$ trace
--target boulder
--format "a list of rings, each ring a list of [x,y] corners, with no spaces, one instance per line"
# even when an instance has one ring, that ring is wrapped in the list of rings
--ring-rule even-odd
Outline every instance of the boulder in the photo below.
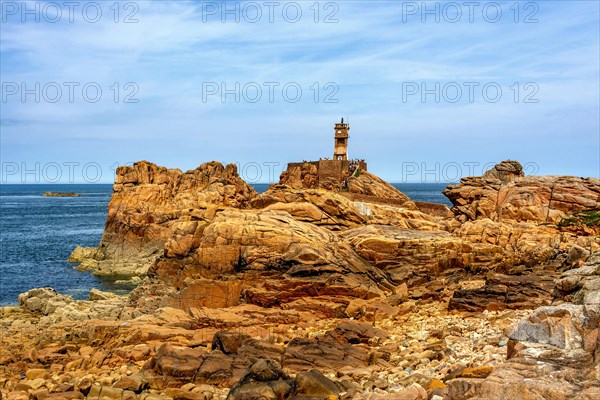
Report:
[[[312,370],[301,372],[297,374],[294,380],[294,387],[293,396],[304,396],[310,398],[332,398],[336,399],[341,392],[339,387],[332,381],[313,368]]]
[[[132,391],[136,393],[139,393],[145,389],[147,385],[147,381],[146,383],[140,374],[135,374],[128,376],[124,376],[117,382],[112,386],[120,389]]]
[[[370,196],[382,199],[389,199],[396,200],[402,203],[406,203],[407,208],[412,201],[406,195],[390,184],[373,174],[367,171],[361,171],[360,174],[350,177],[349,182],[349,193],[354,194]],[[415,209],[416,208],[413,203],[410,207]]]
[[[244,342],[248,340],[252,340],[250,336],[246,334],[238,332],[219,331],[215,335],[212,342],[212,349],[221,351],[225,354],[236,354]]]
[[[168,387],[179,387],[186,383],[193,382],[196,374],[207,355],[204,350],[166,344],[161,345],[156,354],[144,365],[142,372],[142,379],[148,382],[151,389],[162,389]]]
[[[19,305],[25,307],[28,311],[45,315],[51,314],[59,308],[64,307],[68,304],[73,303],[72,297],[59,294],[57,291],[51,288],[35,288],[19,295],[18,298]]]
[[[496,164],[493,168],[489,170],[484,173],[483,178],[494,179],[500,180],[504,184],[511,182],[518,178],[525,177],[521,164],[517,161],[510,160],[506,160]]]
[[[105,300],[109,300],[116,299],[120,298],[116,294],[109,292],[100,291],[100,290],[94,288],[90,290],[89,299],[90,301]]]
[[[69,257],[67,261],[73,263],[80,263],[88,259],[95,259],[97,255],[97,247],[85,247],[77,246],[72,252]]]
[[[298,399],[337,399],[341,391],[335,383],[316,370],[312,370],[298,373],[294,379],[284,373],[279,363],[272,360],[259,359],[248,368],[241,378],[231,389],[226,400],[263,399],[267,400]]]
[[[291,341],[286,348],[282,360],[283,367],[287,370],[304,371],[316,368],[322,371],[333,371],[346,366],[353,367],[363,367],[368,365],[370,355],[368,350],[363,347],[355,346],[341,343],[328,335],[312,338],[296,338]]]
[[[293,387],[293,382],[282,370],[280,364],[272,360],[259,359],[248,368],[240,379],[231,389],[226,400],[231,400],[262,399],[269,400],[288,399]]]
[[[369,323],[347,320],[337,325],[335,329],[326,333],[328,335],[334,338],[341,343],[353,344],[357,344],[361,343],[366,344],[374,340],[382,340],[390,336],[386,331],[376,328],[371,324]]]
[[[253,207],[268,210],[277,210],[286,211],[296,219],[300,221],[308,222],[335,230],[359,225],[366,222],[366,218],[355,206],[352,201],[338,193],[321,189],[294,189],[281,185],[274,185],[265,192],[254,198],[251,202]]]

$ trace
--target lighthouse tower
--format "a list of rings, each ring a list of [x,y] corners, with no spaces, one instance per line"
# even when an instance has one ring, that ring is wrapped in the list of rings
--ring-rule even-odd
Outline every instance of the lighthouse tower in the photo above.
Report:
[[[334,151],[333,160],[348,160],[347,152],[348,148],[348,139],[349,137],[348,132],[350,128],[348,123],[344,123],[344,119],[342,118],[340,123],[335,123],[334,147]]]

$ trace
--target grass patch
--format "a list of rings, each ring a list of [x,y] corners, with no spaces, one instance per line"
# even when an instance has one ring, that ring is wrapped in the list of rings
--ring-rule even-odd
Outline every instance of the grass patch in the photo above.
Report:
[[[558,224],[559,227],[563,227],[580,226],[584,225],[590,227],[600,227],[600,210],[588,210],[584,211],[573,213],[571,217],[562,219]]]

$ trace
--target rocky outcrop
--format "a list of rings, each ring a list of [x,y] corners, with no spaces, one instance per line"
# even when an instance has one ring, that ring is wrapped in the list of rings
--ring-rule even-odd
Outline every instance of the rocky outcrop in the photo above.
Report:
[[[408,197],[393,186],[375,175],[365,170],[359,170],[348,178],[348,187],[345,193],[360,196],[366,196],[375,199],[384,199],[394,201],[398,204],[409,203],[415,208],[413,203]],[[278,184],[284,186],[294,189],[323,189],[336,192],[340,192],[341,188],[341,183],[340,179],[320,179],[320,173],[317,163],[305,162],[301,164],[290,164],[287,170],[282,173]]]
[[[574,212],[600,209],[600,180],[596,178],[533,176],[524,177],[521,165],[515,161],[504,161],[485,173],[482,177],[470,177],[461,179],[461,183],[447,188],[444,193],[454,205],[452,209],[457,216],[463,220],[475,220],[481,218],[489,218],[495,221],[529,221],[537,223],[547,223],[556,224]]]
[[[336,193],[320,189],[297,190],[278,184],[251,200],[252,209],[242,210],[225,207],[200,207],[183,213],[172,225],[173,235],[166,241],[164,255],[158,258],[148,274],[151,279],[132,295],[133,305],[150,304],[145,294],[152,284],[154,294],[160,292],[155,305],[223,307],[243,302],[265,306],[276,306],[320,312],[330,316],[341,315],[350,302],[356,299],[382,298],[392,293],[393,284],[416,282],[431,275],[432,270],[453,268],[454,273],[464,266],[452,260],[462,257],[462,242],[448,233],[452,225],[441,218],[406,208],[353,201]],[[397,241],[395,249],[390,249],[388,258],[372,254],[384,249],[369,247],[390,240],[386,236],[405,235],[406,241]],[[424,268],[413,273],[415,263]],[[452,259],[446,263],[443,258],[447,255]]]
[[[411,202],[411,200],[404,194],[390,184],[375,175],[370,173],[367,171],[361,171],[360,174],[349,177],[348,192],[354,194],[370,196],[382,199],[390,199],[402,202]]]
[[[564,301],[581,305],[600,306],[600,252],[595,252],[588,258],[586,263],[582,267],[569,270],[563,273],[556,283],[555,297],[557,302]]]
[[[177,228],[176,221],[184,214],[189,215],[192,209],[223,206],[235,208],[246,208],[256,195],[255,191],[238,176],[236,167],[233,163],[225,166],[217,162],[204,163],[194,170],[183,172],[177,169],[169,169],[141,160],[132,166],[122,166],[117,169],[113,193],[108,208],[108,215],[104,233],[97,251],[81,260],[82,253],[72,256],[72,260],[84,261],[81,269],[91,269],[95,275],[145,275],[149,267],[163,251],[164,244]]]
[[[367,216],[363,215],[357,207],[347,198],[337,193],[321,189],[292,189],[284,185],[273,185],[264,193],[259,195],[252,200],[251,204],[256,209],[284,211],[290,214],[298,221],[307,222],[334,230],[341,230],[350,227],[361,225],[367,223]]]
[[[445,218],[417,210],[413,202],[406,202],[401,205],[390,205],[373,202],[369,195],[364,199],[355,199],[347,193],[338,193],[322,189],[292,189],[284,185],[273,185],[264,193],[253,199],[251,203],[253,207],[257,209],[286,211],[299,221],[308,222],[336,231],[341,231],[351,228],[370,224],[391,225],[417,230],[450,230],[452,223]]]
[[[524,275],[493,274],[485,278],[485,283],[481,288],[461,289],[455,291],[449,303],[449,310],[457,309],[474,312],[487,310],[522,309],[533,308],[543,305],[550,305],[552,298],[555,274],[550,271],[540,271],[536,274],[532,272]]]
[[[335,190],[340,186],[340,182],[336,181],[332,182],[330,186],[325,184],[325,182],[319,183],[318,167],[317,164],[309,162],[304,162],[290,165],[289,164],[287,169],[280,174],[279,184],[287,186],[294,189],[310,189],[323,188],[329,190]]]
[[[456,228],[434,222],[438,228],[449,227],[450,231],[430,229],[408,229],[401,226],[369,224],[345,230],[340,235],[363,258],[376,268],[385,272],[396,285],[406,283],[411,288],[417,288],[411,292],[438,298],[445,292],[454,292],[449,308],[476,311],[488,309],[505,309],[534,308],[550,302],[552,298],[553,281],[563,269],[571,267],[578,259],[576,248],[585,253],[589,248],[598,249],[598,240],[594,237],[578,238],[572,235],[567,235],[552,227],[541,227],[523,223],[511,225],[484,219],[476,221],[469,221]],[[458,284],[463,280],[478,276],[485,282],[482,286],[461,289]]]
[[[552,302],[553,280],[566,268],[572,267],[574,261],[567,261],[568,258],[581,259],[576,249],[586,252],[597,250],[600,243],[593,227],[587,226],[582,235],[581,229],[565,229],[565,218],[582,210],[597,209],[600,205],[600,180],[592,178],[558,177],[525,177],[520,164],[515,161],[504,161],[485,173],[482,177],[471,177],[462,179],[460,185],[450,186],[443,192],[454,204],[453,210],[460,225],[451,225],[451,233],[477,250],[486,249],[495,253],[496,257],[474,255],[467,269],[483,272],[488,271],[493,273],[485,275],[485,285],[474,288],[456,290],[449,304],[449,308],[476,311],[511,308],[534,308]]]
[[[199,210],[194,214],[196,220],[180,221],[174,226],[174,236],[165,243],[165,255],[157,260],[147,275],[152,279],[157,280],[176,290],[176,297],[172,301],[179,301],[188,306],[204,306],[215,307],[236,305],[242,301],[263,306],[293,306],[294,302],[312,297],[327,299],[342,305],[354,298],[370,298],[383,296],[391,291],[392,284],[382,272],[374,269],[358,255],[334,233],[320,226],[296,220],[287,212],[276,210],[238,210],[230,208],[204,214]],[[300,307],[311,307],[304,300]]]
[[[527,400],[540,398],[567,399],[575,398],[588,399],[596,398],[600,393],[600,261],[600,252],[595,252],[582,267],[565,272],[557,282],[557,300],[560,304],[538,308],[522,320],[508,332],[508,361],[499,366],[485,379],[455,379],[448,382],[449,399],[494,399],[517,398]],[[565,299],[575,303],[565,303]]]
[[[114,320],[122,318],[131,318],[140,313],[135,310],[125,307],[126,303],[126,299],[115,295],[111,293],[107,293],[92,289],[89,302],[79,301],[75,301],[69,296],[60,294],[51,288],[37,288],[19,295],[19,305],[29,312],[37,315],[43,324],[50,323],[58,323],[68,321],[84,321],[93,319]]]
[[[498,223],[486,218],[473,221],[468,221],[452,233],[476,248],[495,249],[497,258],[477,258],[480,262],[471,264],[469,269],[487,273],[483,276],[485,284],[479,287],[456,290],[449,304],[450,309],[477,311],[496,309],[510,309],[535,308],[544,305],[549,305],[553,298],[554,282],[561,272],[585,261],[591,250],[597,250],[600,243],[597,236],[578,236],[564,232],[552,226],[538,226],[532,223]]]
[[[497,221],[482,217],[462,223],[447,216],[443,209],[425,213],[392,186],[366,171],[361,171],[350,178],[349,192],[341,192],[310,187],[320,185],[310,163],[295,165],[301,173],[283,173],[281,181],[259,196],[238,177],[234,167],[211,162],[185,173],[142,162],[119,169],[104,236],[98,249],[75,249],[70,261],[81,261],[80,269],[91,269],[97,274],[148,274],[150,279],[130,296],[128,305],[150,311],[163,306],[182,307],[228,307],[244,303],[316,312],[328,316],[348,315],[346,309],[354,300],[383,299],[395,292],[394,285],[407,285],[413,298],[428,297],[439,299],[455,291],[451,309],[477,310],[493,308],[535,307],[546,302],[550,295],[552,274],[525,278],[511,276],[531,272],[531,266],[553,259],[576,240],[579,246],[592,250],[599,245],[592,235],[584,239],[550,226],[540,226],[533,222]],[[504,187],[515,185],[525,179],[517,162],[503,162],[477,180]],[[473,275],[483,277],[488,281],[483,287],[458,289],[460,281]]]
[[[0,392],[12,400],[67,398],[173,400],[265,398],[409,399],[598,398],[599,238],[589,229],[597,215],[584,211],[574,225],[541,222],[537,215],[569,214],[593,197],[594,180],[523,177],[519,164],[505,161],[472,183],[448,191],[457,194],[454,213],[449,217],[447,208],[413,203],[396,194],[383,182],[363,171],[350,179],[349,192],[312,187],[310,170],[292,185],[276,184],[259,196],[240,180],[233,167],[211,162],[185,174],[144,162],[119,170],[101,248],[77,248],[69,260],[98,273],[147,271],[147,278],[125,298],[94,290],[87,301],[76,301],[51,289],[34,289],[20,296],[20,306],[1,309]],[[513,194],[530,187],[541,192],[553,186],[552,202],[520,201]],[[564,209],[554,205],[559,198],[564,200]],[[532,313],[522,309],[540,307]],[[502,192],[507,200],[497,201]]]
[[[76,249],[71,259],[82,260],[80,268],[93,270],[98,274],[115,273],[115,256],[125,254],[119,260],[120,272],[148,273],[150,279],[130,296],[130,306],[152,310],[162,306],[183,307],[226,307],[244,303],[317,312],[329,316],[344,315],[349,304],[356,299],[384,298],[394,293],[394,285],[407,284],[412,295],[441,298],[456,288],[456,284],[469,275],[496,272],[511,275],[519,265],[531,265],[554,258],[576,235],[532,223],[499,222],[483,218],[463,223],[448,217],[443,210],[425,213],[388,183],[365,171],[350,178],[349,193],[305,187],[317,184],[310,178],[314,164],[301,164],[304,174],[282,174],[282,182],[258,196],[236,175],[234,166],[223,167],[217,163],[205,164],[194,171],[183,173],[142,162],[119,171],[103,241],[97,250]],[[511,290],[521,284],[529,285],[525,292],[548,295],[548,282],[543,279],[504,279],[500,287],[492,282],[481,290],[458,291],[452,306],[474,311],[494,297],[493,307],[534,307],[542,303],[523,302],[528,296],[511,295]],[[521,180],[518,164],[504,162],[481,178],[505,185]],[[593,249],[592,238],[582,245]]]
[[[179,387],[187,383],[204,384],[232,387],[230,395],[240,399],[241,394],[249,390],[248,384],[252,382],[260,383],[260,391],[273,389],[273,381],[285,381],[289,387],[282,399],[295,393],[309,395],[307,382],[292,381],[287,374],[298,374],[297,378],[307,377],[318,378],[322,372],[330,371],[343,367],[367,367],[371,362],[369,351],[358,340],[366,342],[375,338],[382,339],[388,336],[385,332],[372,328],[367,324],[354,322],[327,332],[312,339],[295,338],[284,347],[253,338],[246,334],[238,332],[217,332],[212,341],[212,349],[163,344],[144,366],[142,370],[143,379],[154,389],[163,389],[167,387]],[[250,385],[254,390],[257,385]]]

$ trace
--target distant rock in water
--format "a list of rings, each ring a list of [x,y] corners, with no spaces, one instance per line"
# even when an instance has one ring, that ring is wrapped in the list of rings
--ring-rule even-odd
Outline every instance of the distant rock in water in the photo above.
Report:
[[[84,195],[78,193],[72,192],[44,192],[43,195],[45,197],[84,197]]]

